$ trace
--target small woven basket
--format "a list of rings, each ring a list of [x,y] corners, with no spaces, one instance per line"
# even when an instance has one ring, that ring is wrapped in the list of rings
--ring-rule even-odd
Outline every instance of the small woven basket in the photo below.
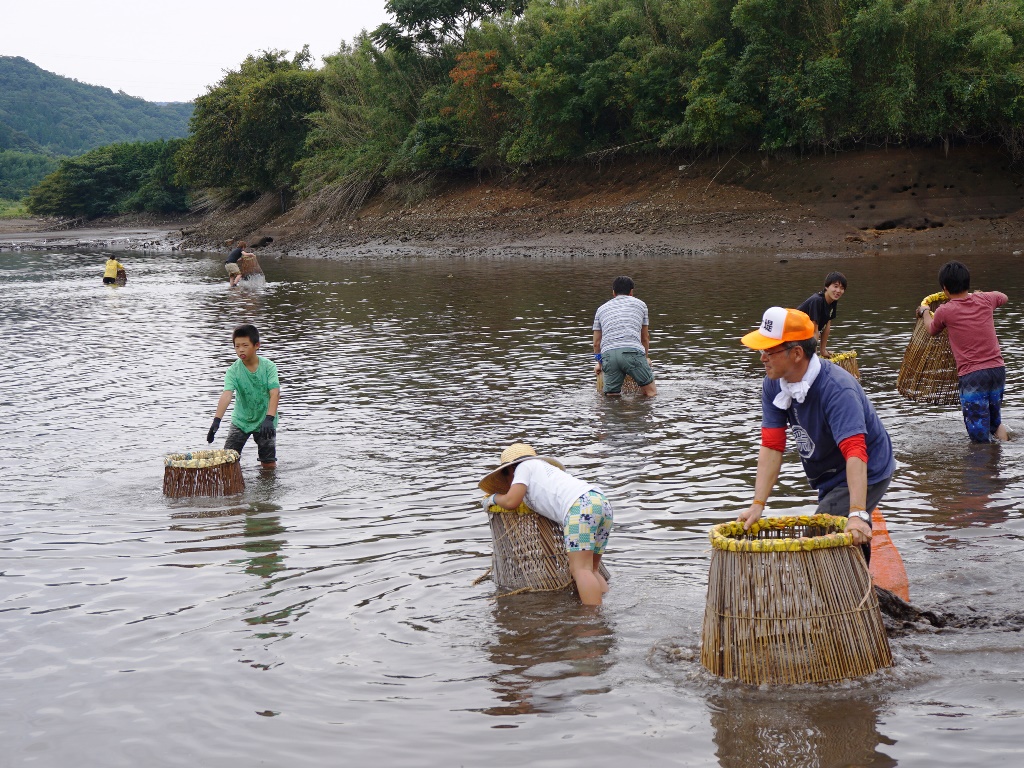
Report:
[[[238,263],[240,272],[243,277],[248,277],[254,275],[262,275],[264,274],[256,256],[252,254],[250,255],[245,255],[239,258]]]
[[[919,317],[905,352],[897,380],[897,389],[899,393],[916,402],[938,405],[960,405],[959,386],[956,364],[945,329],[935,337],[928,333],[928,320]],[[928,306],[940,303],[946,299],[944,293],[935,293],[923,299],[921,305]]]
[[[740,521],[716,525],[709,534],[713,547],[702,636],[701,663],[713,674],[753,684],[790,684],[833,681],[858,677],[892,665],[892,657],[872,582],[859,547],[853,545],[852,535],[845,532],[846,518],[825,515],[762,518],[745,533]]]
[[[500,589],[526,592],[559,590],[573,588],[574,584],[569,568],[568,556],[565,550],[562,527],[555,522],[536,513],[523,503],[517,510],[508,510],[498,506],[491,506],[488,513],[493,545],[492,578]],[[602,561],[599,570],[607,581],[611,578]]]
[[[164,464],[163,494],[173,498],[203,496],[223,496],[241,493],[245,486],[239,460],[239,452],[232,450],[198,450],[189,452],[165,455]]]
[[[856,351],[850,351],[834,354],[828,359],[829,361],[850,373],[859,380],[860,376],[857,360],[857,355]]]
[[[620,390],[620,394],[634,394],[639,392],[640,388],[636,381],[629,375],[625,375],[622,386]],[[603,372],[599,372],[596,378],[596,388],[598,393],[603,394],[604,390],[604,377]]]
[[[126,271],[122,268],[118,268],[116,272],[115,285],[122,287],[126,285],[127,281]]]

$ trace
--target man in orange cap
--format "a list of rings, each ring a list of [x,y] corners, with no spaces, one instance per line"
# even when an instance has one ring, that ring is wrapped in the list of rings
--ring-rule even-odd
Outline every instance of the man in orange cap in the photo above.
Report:
[[[818,491],[818,513],[849,517],[847,529],[870,558],[871,510],[881,501],[896,467],[890,438],[857,380],[844,369],[818,357],[815,324],[805,312],[772,306],[764,314],[760,328],[742,337],[742,344],[759,352],[766,373],[762,388],[762,430],[753,503],[737,517],[748,528],[760,518],[779,474],[786,443],[786,427],[791,429],[809,484]]]

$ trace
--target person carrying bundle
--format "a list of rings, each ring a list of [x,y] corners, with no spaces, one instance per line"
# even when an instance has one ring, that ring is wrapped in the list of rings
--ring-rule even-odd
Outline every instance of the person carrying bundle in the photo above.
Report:
[[[798,310],[807,314],[816,325],[820,336],[818,355],[826,359],[832,355],[826,349],[832,321],[837,316],[838,301],[844,294],[847,288],[847,280],[843,274],[837,271],[832,271],[826,276],[823,289],[807,299],[798,306]]]
[[[241,270],[237,262],[244,256],[252,256],[252,253],[245,251],[247,244],[245,241],[239,241],[234,249],[231,250],[228,257],[225,262],[225,269],[229,277],[229,286],[235,287],[242,278]]]
[[[118,271],[126,272],[124,265],[112,257],[105,262],[104,275],[102,280],[103,284],[113,285],[117,283]]]
[[[249,437],[253,437],[258,449],[258,458],[264,469],[276,468],[276,434],[280,388],[276,364],[257,354],[260,347],[259,331],[254,325],[246,324],[235,328],[232,339],[238,359],[229,367],[225,376],[224,389],[219,399],[213,421],[207,435],[207,442],[212,443],[228,406],[237,393],[231,420],[231,427],[224,446],[225,450],[235,450],[240,454]]]
[[[779,475],[789,426],[810,485],[819,493],[816,513],[849,517],[846,529],[862,547],[866,560],[870,560],[871,514],[887,489],[896,466],[891,440],[858,381],[844,369],[817,357],[815,324],[807,314],[798,310],[772,306],[764,314],[760,328],[745,335],[741,343],[759,353],[766,373],[762,386],[762,425],[753,503],[737,517],[747,531],[761,516]]]
[[[604,395],[620,395],[625,376],[630,375],[636,382],[641,393],[646,396],[655,396],[657,391],[649,360],[650,342],[648,308],[643,301],[633,296],[634,282],[629,276],[619,276],[613,281],[612,290],[613,298],[598,308],[593,325],[593,346],[596,363],[595,374],[604,373]]]
[[[962,262],[950,261],[939,270],[939,285],[949,300],[932,313],[928,306],[922,305],[915,310],[918,317],[926,317],[929,333],[934,337],[946,329],[957,368],[961,407],[966,428],[972,442],[990,442],[994,439],[1005,441],[1009,435],[1001,420],[1001,406],[1005,389],[1005,366],[994,325],[993,310],[1007,303],[1007,294],[996,291],[970,293],[970,272]]]
[[[516,442],[503,451],[500,458],[500,466],[480,481],[483,488],[500,487],[509,489],[502,493],[492,493],[483,499],[482,505],[485,512],[493,506],[515,511],[523,502],[535,512],[561,525],[569,562],[569,569],[582,601],[586,605],[600,606],[609,586],[600,572],[601,559],[613,525],[612,506],[599,488],[567,473],[560,462],[552,458],[538,455],[530,445]]]

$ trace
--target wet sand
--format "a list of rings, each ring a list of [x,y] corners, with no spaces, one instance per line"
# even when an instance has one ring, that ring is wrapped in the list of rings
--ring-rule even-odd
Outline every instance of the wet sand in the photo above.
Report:
[[[92,249],[130,251],[146,250],[159,251],[171,251],[179,248],[183,236],[181,226],[143,227],[104,222],[101,226],[69,229],[57,229],[45,219],[15,219],[11,220],[0,220],[0,252],[87,248]]]
[[[355,213],[338,213],[322,200],[303,200],[282,214],[276,194],[243,206],[220,208],[202,219],[141,227],[138,219],[108,220],[93,227],[53,232],[40,220],[0,221],[0,250],[76,247],[137,250],[225,250],[228,240],[274,238],[262,251],[265,255],[344,259],[421,257],[586,256],[651,256],[760,250],[789,256],[850,255],[906,251],[969,255],[975,248],[1013,253],[1024,248],[1024,179],[997,149],[982,148],[874,150],[801,158],[765,158],[757,155],[710,158],[689,162],[666,158],[621,161],[603,166],[566,166],[503,179],[469,178],[423,188],[410,200],[410,190],[381,192]]]

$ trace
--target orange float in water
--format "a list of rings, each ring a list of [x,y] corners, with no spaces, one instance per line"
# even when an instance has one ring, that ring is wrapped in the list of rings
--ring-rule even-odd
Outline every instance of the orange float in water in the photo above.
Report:
[[[902,559],[890,536],[880,511],[876,508],[872,513],[872,534],[870,572],[875,584],[892,592],[905,601],[909,601],[909,582]]]

